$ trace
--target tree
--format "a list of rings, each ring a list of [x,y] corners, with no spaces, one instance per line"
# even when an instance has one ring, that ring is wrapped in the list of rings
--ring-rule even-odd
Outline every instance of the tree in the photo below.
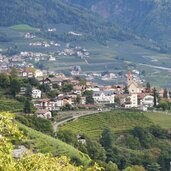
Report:
[[[146,86],[146,90],[149,94],[151,90],[151,86],[149,82],[147,82]]]
[[[57,136],[59,139],[67,143],[68,144],[73,145],[71,146],[75,146],[77,142],[77,139],[75,134],[72,134],[74,133],[69,130],[60,130],[59,132],[58,130]]]
[[[128,148],[135,150],[138,149],[136,150],[140,149],[141,145],[138,138],[131,135],[128,135],[126,138],[125,143]]]
[[[10,81],[9,76],[5,73],[0,73],[0,87],[5,89],[10,85]]]
[[[17,93],[21,92],[20,91],[21,86],[20,83],[18,79],[12,79],[10,84],[10,88],[11,94],[15,97]]]
[[[71,104],[67,103],[68,104],[64,104],[66,105],[62,107],[62,110],[67,111],[74,109],[73,108]]]
[[[114,163],[110,161],[106,166],[105,169],[105,171],[119,171],[118,166]]]
[[[86,139],[86,146],[88,154],[90,157],[91,158],[96,161],[98,160],[105,161],[106,157],[105,151],[102,147],[97,141],[93,141],[89,139]]]
[[[62,87],[62,91],[65,92],[71,92],[73,89],[73,85],[68,83],[66,85],[65,83]]]
[[[154,125],[153,125],[149,127],[149,130],[151,134],[157,138],[164,139],[167,137],[167,130],[161,128],[161,127]]]
[[[53,99],[57,96],[58,96],[59,92],[60,91],[54,90],[52,90],[47,93],[48,98]]]
[[[31,104],[30,100],[27,99],[24,104],[24,113],[27,113],[25,114],[31,113]]]
[[[124,91],[125,94],[129,94],[128,86],[125,86]]]
[[[49,135],[54,135],[53,128],[51,121],[47,119],[38,117],[35,115],[24,115],[18,114],[20,115],[15,115],[15,120],[16,120],[25,125],[34,129],[35,130],[36,130]]]
[[[165,87],[163,94],[163,98],[167,98],[166,99],[168,98],[168,93],[166,88]]]
[[[80,104],[81,100],[81,99],[80,95],[77,95],[76,99],[76,103],[79,104]]]
[[[146,129],[141,127],[136,127],[131,131],[133,132],[131,132],[133,136],[138,138],[140,143],[142,147],[146,148],[150,148],[152,145],[154,141],[154,137],[153,136],[149,131],[149,130]]]
[[[27,96],[30,100],[32,97],[32,87],[29,83],[26,88],[26,93],[25,91],[26,98]]]
[[[112,148],[113,143],[115,139],[115,135],[112,133],[110,129],[106,128],[106,130],[105,128],[100,139],[100,143],[105,149]]]
[[[158,106],[157,105],[157,92],[155,88],[153,90],[154,102],[154,107]]]
[[[29,84],[35,87],[39,87],[40,84],[38,80],[34,77],[30,78],[28,78],[28,80]]]
[[[11,70],[10,75],[12,80],[13,79],[17,79],[18,73],[17,69],[16,69],[14,66]]]
[[[86,104],[94,104],[93,93],[93,91],[88,91],[86,90],[83,94],[86,98]]]
[[[43,84],[39,86],[39,89],[45,93],[48,93],[50,90],[50,86],[47,84]]]
[[[120,98],[116,96],[115,99],[115,103],[120,106],[121,105]]]
[[[169,106],[168,102],[164,101],[160,101],[159,105],[158,106],[160,109],[161,107],[163,111],[167,110],[169,107]]]

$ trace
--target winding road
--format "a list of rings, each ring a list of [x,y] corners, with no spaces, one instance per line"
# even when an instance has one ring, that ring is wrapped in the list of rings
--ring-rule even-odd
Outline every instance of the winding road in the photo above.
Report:
[[[80,115],[78,111],[77,113],[71,115],[71,116],[65,118],[67,119],[63,118],[63,120],[58,122],[59,121],[54,122],[53,126],[54,130],[55,133],[58,129],[58,127],[70,121],[76,120],[77,119],[81,117],[91,115],[99,113],[106,112],[110,111],[110,109],[105,109],[107,110],[100,111],[96,110],[98,111],[88,111],[90,112],[86,111],[86,113],[80,113]]]

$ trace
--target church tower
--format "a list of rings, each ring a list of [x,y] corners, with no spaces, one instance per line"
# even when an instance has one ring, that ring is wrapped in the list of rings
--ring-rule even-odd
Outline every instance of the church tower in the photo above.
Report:
[[[127,79],[127,83],[129,86],[132,82],[132,75],[130,70],[128,70]]]

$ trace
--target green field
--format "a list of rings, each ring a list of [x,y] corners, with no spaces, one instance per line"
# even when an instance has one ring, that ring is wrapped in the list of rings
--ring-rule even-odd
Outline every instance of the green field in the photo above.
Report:
[[[75,160],[80,162],[82,165],[87,166],[90,162],[91,161],[88,155],[84,154],[73,147],[61,141],[50,136],[44,134],[28,127],[20,123],[16,123],[19,127],[28,138],[25,143],[31,145],[29,146],[33,149],[35,149],[39,152],[46,153],[51,153],[55,155],[65,155]]]
[[[19,31],[25,31],[23,32],[28,31],[37,32],[38,30],[38,29],[25,24],[19,24],[21,25],[16,25],[9,27],[12,29]]]
[[[171,115],[169,115],[162,113],[145,113],[145,116],[152,120],[154,123],[162,127],[163,128],[167,129],[171,129]]]
[[[60,129],[65,130],[71,130],[73,133],[78,134],[84,134],[90,137],[91,138],[95,138],[95,139],[99,138],[102,132],[105,128],[109,128],[115,132],[117,133],[121,132],[125,132],[129,130],[130,130],[136,126],[141,126],[146,127],[152,124],[152,123],[149,118],[147,118],[144,114],[140,112],[130,111],[116,110],[112,110],[114,111],[96,114],[93,115],[80,118],[79,119],[68,123],[62,126]]]

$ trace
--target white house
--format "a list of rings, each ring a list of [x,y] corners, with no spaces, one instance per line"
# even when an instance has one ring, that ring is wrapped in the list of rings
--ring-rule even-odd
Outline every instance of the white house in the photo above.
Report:
[[[125,108],[137,108],[138,106],[138,97],[136,93],[132,94],[130,94],[125,97]]]
[[[64,100],[63,95],[59,95],[56,99],[55,101],[57,106],[59,107],[63,107],[64,106],[64,102],[63,98]]]
[[[41,98],[41,94],[42,94],[41,90],[37,89],[33,88],[35,89],[32,89],[32,98],[36,99]]]
[[[150,95],[147,95],[143,98],[142,103],[143,105],[149,107],[153,107],[154,105],[154,96]]]
[[[34,105],[36,108],[42,110],[40,109],[45,109],[51,111],[56,111],[60,110],[60,106],[58,106],[58,102],[56,101],[52,101],[48,99],[41,99],[34,101]]]
[[[42,71],[37,69],[36,71],[35,69],[34,76],[35,78],[42,77],[43,77],[43,72]]]
[[[95,103],[102,104],[114,104],[115,102],[115,95],[113,91],[98,91],[93,93],[93,98],[95,102]]]

